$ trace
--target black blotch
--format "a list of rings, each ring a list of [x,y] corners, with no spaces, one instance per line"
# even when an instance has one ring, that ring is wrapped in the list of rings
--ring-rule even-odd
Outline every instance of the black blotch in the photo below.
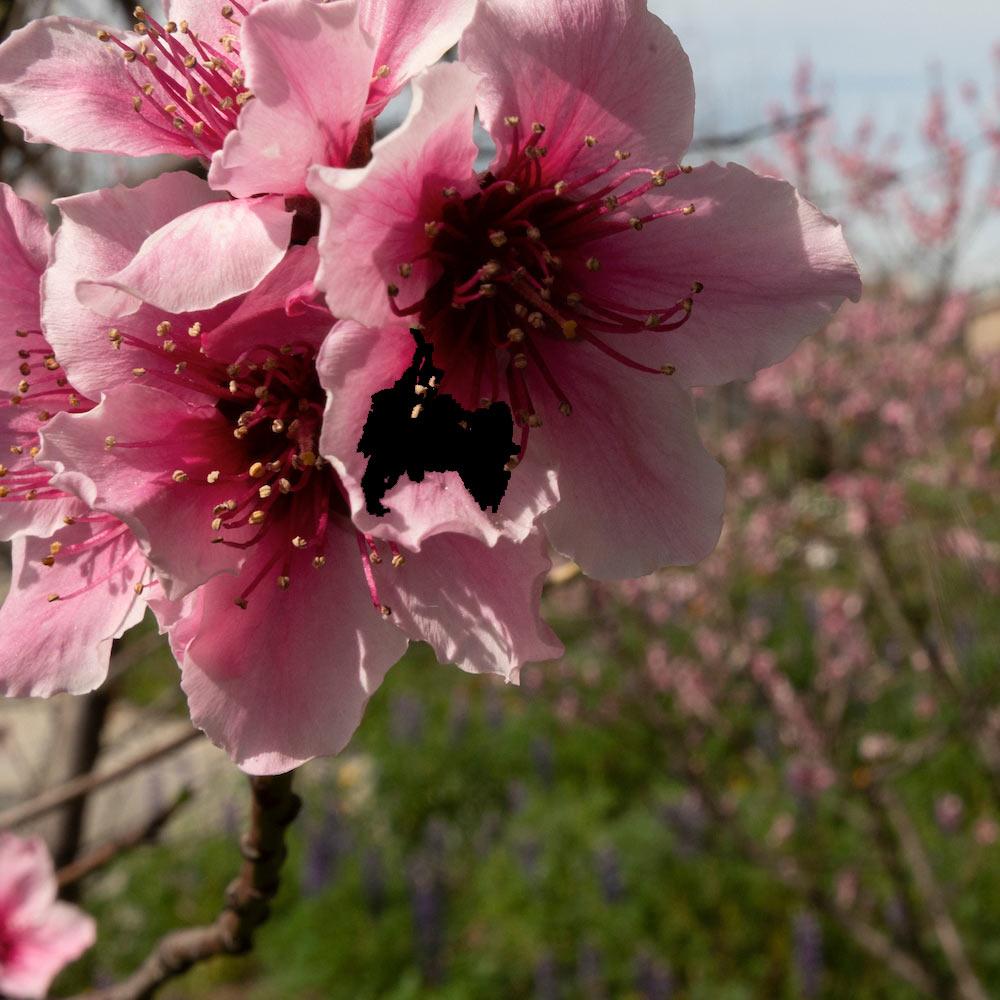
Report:
[[[382,517],[390,511],[381,501],[404,474],[413,482],[422,482],[427,472],[457,472],[467,490],[483,510],[496,512],[509,484],[510,472],[505,466],[520,449],[513,441],[514,423],[510,407],[501,401],[469,412],[452,396],[439,391],[444,372],[433,365],[432,348],[417,329],[411,331],[417,346],[411,364],[392,387],[375,393],[357,450],[369,460],[361,482],[368,513]]]

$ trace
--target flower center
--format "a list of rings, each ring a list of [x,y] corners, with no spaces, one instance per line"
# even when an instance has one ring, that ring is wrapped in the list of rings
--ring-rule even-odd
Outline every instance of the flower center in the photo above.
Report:
[[[657,169],[627,166],[631,155],[624,151],[596,160],[597,139],[586,137],[565,178],[553,182],[545,177],[545,126],[535,123],[526,137],[516,115],[505,119],[515,136],[507,163],[495,174],[482,175],[476,195],[462,199],[454,188],[443,190],[446,200],[440,218],[426,222],[427,249],[420,257],[435,262],[441,275],[420,301],[403,304],[399,284],[389,285],[390,303],[397,316],[418,319],[428,338],[449,359],[471,358],[473,370],[465,391],[471,405],[486,405],[505,395],[522,430],[522,455],[530,428],[540,426],[531,393],[540,387],[554,395],[564,416],[573,413],[571,400],[544,358],[544,341],[550,339],[585,342],[618,362],[646,374],[673,374],[673,365],[651,367],[631,359],[606,342],[607,336],[658,333],[675,330],[687,321],[694,306],[691,296],[669,303],[633,303],[602,270],[602,258],[613,259],[624,253],[621,241],[668,217],[686,218],[695,212],[693,204],[658,209],[653,202],[669,181],[692,168]],[[403,286],[413,271],[413,260],[398,264]],[[693,281],[693,294],[704,287]]]
[[[326,398],[315,367],[316,348],[305,340],[277,346],[258,344],[231,361],[211,357],[199,348],[203,327],[197,322],[174,340],[171,321],[157,324],[158,345],[111,328],[109,338],[114,347],[127,346],[170,357],[175,364],[172,372],[158,367],[132,369],[137,378],[163,381],[214,400],[217,411],[231,425],[234,451],[225,470],[189,461],[166,473],[163,481],[181,488],[224,482],[229,487],[227,499],[206,508],[213,532],[213,543],[255,553],[242,572],[248,582],[234,602],[245,611],[253,592],[267,580],[286,592],[296,575],[325,568],[328,531],[336,525],[355,534],[373,606],[386,618],[392,613],[380,599],[372,566],[382,562],[378,541],[353,529],[345,490],[337,474],[318,451]],[[123,441],[112,435],[104,441],[108,449],[168,447],[169,441]],[[393,568],[405,561],[395,544],[387,545]]]
[[[182,132],[206,158],[220,148],[228,132],[235,128],[240,109],[253,95],[245,86],[245,74],[241,63],[238,32],[241,22],[236,15],[247,16],[247,11],[235,1],[220,8],[221,13],[233,26],[233,34],[222,35],[215,44],[200,37],[186,21],[159,23],[139,5],[134,10],[136,40],[124,41],[103,28],[98,33],[98,39],[118,49],[130,68],[129,75],[135,85],[135,91],[131,98],[132,106],[150,125],[167,133]]]

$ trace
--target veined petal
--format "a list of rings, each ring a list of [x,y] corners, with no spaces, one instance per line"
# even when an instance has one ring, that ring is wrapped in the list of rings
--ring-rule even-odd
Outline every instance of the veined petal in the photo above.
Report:
[[[562,645],[540,616],[541,591],[551,563],[543,536],[536,532],[519,544],[500,539],[494,547],[485,547],[478,541],[459,534],[441,534],[425,542],[419,554],[411,555],[400,567],[382,566],[379,575],[380,592],[393,611],[393,621],[411,638],[429,642],[441,664],[453,663],[468,672],[498,674],[515,683],[524,663],[554,659],[563,653]]]
[[[132,368],[151,364],[151,354],[125,345],[118,351],[112,350],[107,335],[113,325],[137,339],[155,341],[156,324],[169,316],[148,306],[115,323],[80,305],[75,290],[79,279],[98,281],[117,274],[127,267],[149,236],[194,209],[225,200],[226,194],[212,191],[204,181],[187,172],[170,172],[130,189],[121,185],[56,201],[63,219],[54,241],[53,261],[43,277],[43,325],[47,339],[76,389],[94,398],[124,381],[133,381]]]
[[[101,42],[96,35],[106,28],[95,22],[60,16],[36,19],[12,34],[0,48],[0,116],[22,128],[28,141],[52,143],[70,151],[114,153],[135,156],[158,154],[202,155],[187,133],[173,128],[169,121],[142,103],[137,113],[131,99],[141,94],[140,86],[131,78],[129,64],[124,61],[121,51]]]
[[[113,641],[142,619],[146,606],[134,587],[150,580],[147,565],[128,529],[110,517],[70,525],[46,538],[19,538],[14,542],[11,587],[0,611],[0,629],[5,638],[5,656],[0,668],[0,693],[10,697],[45,697],[62,692],[78,694],[93,690],[105,680]],[[54,559],[50,567],[42,560]]]
[[[429,70],[414,81],[414,98],[408,117],[401,127],[374,146],[372,163],[361,169],[312,168],[308,187],[323,207],[319,245],[321,261],[315,284],[325,292],[333,315],[373,325],[394,320],[387,294],[388,283],[400,281],[400,265],[412,262],[412,274],[403,284],[406,294],[419,299],[435,275],[426,263],[417,259],[431,244],[424,227],[440,220],[446,197],[443,190],[453,185],[466,194],[473,183],[472,172],[478,150],[471,136],[477,78],[461,64],[441,64]]]
[[[16,369],[16,349],[12,334],[17,329],[38,330],[40,317],[40,278],[48,262],[51,239],[44,215],[38,208],[18,197],[7,184],[0,184],[0,253],[4,262],[4,275],[0,287],[0,314],[3,318],[4,346],[0,358],[0,389],[9,389],[8,381]]]
[[[316,756],[338,753],[347,744],[360,722],[367,701],[408,646],[404,635],[374,610],[367,591],[354,538],[348,529],[330,528],[326,545],[327,563],[322,569],[293,567],[288,589],[282,591],[269,579],[254,590],[244,611],[233,604],[268,553],[257,553],[239,576],[218,576],[186,601],[186,614],[170,628],[171,645],[178,660],[193,722],[250,774],[282,773]]]
[[[823,327],[847,297],[856,301],[861,293],[861,278],[840,226],[800,196],[788,182],[762,177],[738,165],[708,164],[670,181],[663,191],[669,196],[657,211],[694,204],[694,215],[661,220],[636,234],[630,230],[615,238],[619,253],[602,253],[602,270],[596,275],[579,272],[575,279],[607,293],[615,301],[655,305],[689,297],[693,281],[704,285],[683,328],[667,333],[627,337],[628,353],[657,366],[667,363],[677,366],[676,378],[688,385],[714,385],[752,377],[755,372],[783,360],[803,338]]]
[[[374,77],[368,99],[366,117],[374,117],[383,110],[389,99],[420,71],[433,64],[457,42],[470,22],[476,6],[475,0],[410,0],[406,4],[396,0],[358,0],[362,27],[375,42]]]
[[[556,470],[562,502],[542,516],[542,523],[554,548],[576,561],[588,575],[601,580],[640,577],[669,564],[691,564],[705,557],[714,548],[722,528],[724,477],[721,467],[709,456],[699,438],[691,398],[686,389],[666,375],[636,373],[581,343],[545,347],[546,360],[571,390],[572,414],[564,417],[549,396],[543,402],[543,425],[530,441],[537,460]]]
[[[104,278],[79,280],[76,286],[77,298],[85,307],[111,318],[134,314],[143,303],[174,313],[208,309],[254,288],[283,258],[290,238],[293,215],[285,210],[282,198],[268,197],[259,199],[209,202],[173,219],[151,234],[121,271]]]
[[[209,179],[213,187],[244,197],[260,193],[305,194],[307,169],[314,164],[346,165],[360,128],[372,72],[373,48],[360,26],[355,0],[318,4],[309,0],[270,0],[247,18],[242,33],[242,53],[254,99],[241,112],[237,129],[228,134],[222,150],[214,157]]]
[[[646,8],[646,0],[542,0],[528,4],[515,0],[483,0],[460,46],[462,61],[485,76],[478,110],[498,145],[498,163],[505,163],[515,133],[503,119],[518,115],[522,143],[536,121],[546,127],[544,171],[554,181],[560,179],[588,135],[610,154],[617,148],[630,152],[636,160],[657,168],[676,164],[689,146],[693,130],[694,90],[690,63],[674,33]]]

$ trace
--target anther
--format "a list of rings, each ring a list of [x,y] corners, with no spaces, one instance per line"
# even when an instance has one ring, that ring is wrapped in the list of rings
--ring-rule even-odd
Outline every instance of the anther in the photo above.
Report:
[[[578,332],[578,325],[577,321],[571,320],[567,320],[562,323],[562,331],[565,339],[570,340],[576,339]]]
[[[517,115],[508,115],[510,116],[505,116],[504,121],[505,124],[510,127],[514,127],[520,124],[520,117]]]
[[[308,542],[303,536],[297,536],[292,539],[292,544],[295,548],[302,549],[307,548]]]
[[[187,482],[189,478],[188,474],[183,470],[175,470],[172,474],[172,480],[178,484]]]
[[[398,270],[402,278],[408,278],[412,275],[413,269],[413,264],[406,262],[408,263],[400,263]]]
[[[251,478],[261,478],[265,473],[265,468],[262,462],[256,462],[251,465],[248,471]]]
[[[104,440],[105,449],[110,450],[116,446],[117,442],[115,437],[108,435]]]
[[[441,232],[441,224],[435,221],[432,221],[425,224],[424,228],[425,234],[429,239],[433,239]]]
[[[584,139],[584,143],[588,148],[592,148],[596,146],[598,141],[593,135],[587,135]]]
[[[219,470],[213,470],[207,475],[206,479],[209,484],[214,484],[218,482],[220,478],[221,474]]]
[[[507,244],[508,240],[506,233],[498,230],[494,230],[489,233],[489,240],[494,247],[499,248]]]
[[[696,210],[696,206],[693,204],[688,204],[683,210],[682,215],[689,216],[695,214]]]
[[[691,289],[694,294],[699,294],[703,291],[705,287],[703,283],[699,281],[695,281],[692,285]]]
[[[312,560],[312,564],[315,569],[321,569],[326,563],[326,557],[321,555],[316,557]]]
[[[248,522],[252,525],[258,525],[264,522],[267,514],[262,510],[255,510],[249,515]]]
[[[660,371],[661,373],[669,376],[675,374],[677,368],[673,365],[667,364],[660,367]]]
[[[567,401],[560,402],[559,409],[561,414],[567,417],[571,416],[572,412],[572,408],[571,404]]]
[[[513,360],[514,367],[520,370],[522,370],[526,368],[528,364],[528,357],[522,353],[516,355]]]
[[[199,322],[195,322],[192,326],[188,328],[188,335],[193,338],[196,338],[200,336],[202,332],[202,324]]]
[[[507,340],[513,343],[519,343],[523,341],[525,337],[525,334],[523,330],[519,328],[513,328],[508,331]]]
[[[290,577],[286,575],[282,575],[277,578],[277,585],[279,589],[283,590],[287,590],[290,585]]]
[[[560,197],[565,194],[568,189],[568,182],[561,180],[554,184],[554,193]]]
[[[585,267],[592,272],[596,272],[600,270],[601,266],[599,259],[596,257],[591,257],[587,259]]]
[[[50,603],[54,603],[59,601],[60,599],[59,595],[54,593],[47,596],[47,601]]]

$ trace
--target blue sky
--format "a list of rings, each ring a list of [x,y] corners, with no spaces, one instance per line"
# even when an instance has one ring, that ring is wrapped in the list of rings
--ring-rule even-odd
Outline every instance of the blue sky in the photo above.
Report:
[[[700,135],[737,129],[764,121],[768,107],[776,100],[789,102],[792,76],[797,63],[806,55],[813,61],[819,86],[830,98],[837,120],[846,131],[867,113],[903,138],[917,134],[933,72],[940,73],[952,93],[967,79],[992,87],[992,50],[1000,41],[1000,0],[950,0],[944,3],[925,0],[693,0],[650,0],[650,8],[675,29],[693,62],[698,99],[697,130]],[[996,285],[1000,278],[1000,222],[980,232],[961,274],[972,285]],[[928,154],[912,142],[903,146],[903,162],[924,163]],[[979,129],[971,119],[958,117],[956,130],[963,138],[974,139]],[[981,153],[976,160],[980,174],[986,162]]]

